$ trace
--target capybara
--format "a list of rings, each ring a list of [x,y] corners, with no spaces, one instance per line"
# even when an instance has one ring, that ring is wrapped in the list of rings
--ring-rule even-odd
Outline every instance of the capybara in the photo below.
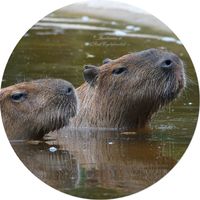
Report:
[[[77,111],[77,98],[75,90],[71,83],[60,79],[41,79],[28,82],[24,82],[17,84],[1,89],[0,94],[0,101],[1,113],[4,126],[9,139],[39,139],[43,137],[47,133],[65,126],[69,124],[69,118],[74,117]]]
[[[107,59],[104,61],[102,66],[98,67],[91,65],[86,65],[84,68],[84,76],[85,82],[76,90],[80,101],[80,105],[79,114],[71,120],[71,127],[88,127],[109,128],[120,129],[128,131],[132,131],[142,129],[148,126],[150,120],[153,114],[163,106],[167,104],[177,97],[185,86],[186,82],[184,67],[184,65],[180,58],[175,53],[160,49],[149,49],[144,51],[128,54],[114,60]]]

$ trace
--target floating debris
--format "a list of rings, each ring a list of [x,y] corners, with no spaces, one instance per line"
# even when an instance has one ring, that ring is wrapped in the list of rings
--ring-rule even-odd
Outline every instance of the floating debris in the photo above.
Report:
[[[188,105],[192,105],[194,103],[190,102],[189,101]]]
[[[51,152],[56,152],[57,150],[57,148],[55,147],[50,147],[49,150]]]

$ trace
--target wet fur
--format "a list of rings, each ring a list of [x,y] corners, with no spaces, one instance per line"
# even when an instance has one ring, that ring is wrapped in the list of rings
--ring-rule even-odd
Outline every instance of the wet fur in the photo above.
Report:
[[[158,49],[150,49],[145,51],[126,55],[102,65],[98,68],[99,73],[92,84],[86,82],[77,89],[77,94],[80,100],[80,108],[79,113],[71,122],[71,127],[87,127],[110,128],[129,130],[135,130],[146,127],[154,113],[158,111],[161,107],[167,104],[176,98],[185,85],[185,75],[182,61],[175,54]],[[160,60],[165,56],[172,56],[175,66],[173,70],[165,73],[160,67]],[[112,70],[124,65],[129,70],[119,76],[112,75]]]
[[[65,95],[64,90],[65,86],[74,87],[68,82],[63,80],[55,79],[43,79],[35,81],[21,83],[2,89],[0,92],[0,101],[1,111],[4,127],[9,139],[37,139],[42,138],[45,134],[49,132],[60,128],[69,124],[69,118],[70,118],[75,116],[77,108],[77,100],[75,90],[73,91],[73,95],[69,96]],[[10,96],[14,91],[26,91],[28,95],[27,99],[22,102],[12,102]]]

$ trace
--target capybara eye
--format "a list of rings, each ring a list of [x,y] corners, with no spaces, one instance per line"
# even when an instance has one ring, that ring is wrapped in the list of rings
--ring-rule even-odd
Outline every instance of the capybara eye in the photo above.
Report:
[[[112,74],[117,75],[121,74],[127,71],[127,68],[125,67],[120,67],[122,68],[117,68],[112,71]]]
[[[27,97],[27,93],[25,92],[16,92],[12,94],[11,95],[11,100],[14,102],[20,102],[24,101]]]

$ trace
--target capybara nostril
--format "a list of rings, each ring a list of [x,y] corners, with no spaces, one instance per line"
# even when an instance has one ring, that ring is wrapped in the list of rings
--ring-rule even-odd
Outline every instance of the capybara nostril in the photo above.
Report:
[[[74,92],[73,91],[72,87],[67,87],[66,90],[66,95],[70,95]]]
[[[160,67],[164,69],[169,69],[169,70],[173,68],[174,64],[175,63],[171,60],[173,59],[165,59],[165,60],[161,62],[161,66]]]
[[[73,93],[74,89],[73,86],[71,84],[67,84],[63,83],[59,85],[58,86],[56,89],[58,94],[60,94],[68,96],[73,96],[74,95],[74,91]]]

